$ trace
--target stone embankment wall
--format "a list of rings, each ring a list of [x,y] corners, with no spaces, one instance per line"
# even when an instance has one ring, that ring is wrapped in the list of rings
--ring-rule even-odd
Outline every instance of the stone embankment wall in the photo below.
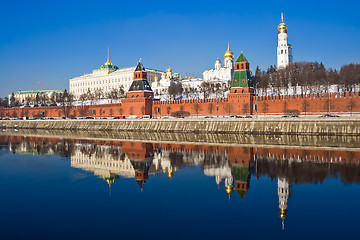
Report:
[[[0,120],[0,127],[5,128],[32,129],[65,130],[107,131],[118,131],[157,132],[179,132],[202,133],[240,133],[263,134],[293,134],[326,135],[334,135],[355,136],[360,135],[360,118],[342,118],[321,119],[319,118],[291,118],[287,119],[277,118],[255,119],[231,119],[227,118],[209,119],[133,119],[107,120],[19,120]]]

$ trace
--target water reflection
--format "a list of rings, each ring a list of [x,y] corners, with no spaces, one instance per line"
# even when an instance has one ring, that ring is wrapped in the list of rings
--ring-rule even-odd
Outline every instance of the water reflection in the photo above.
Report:
[[[320,183],[329,178],[338,178],[344,184],[360,183],[360,152],[355,149],[333,149],[301,147],[292,148],[272,147],[244,146],[185,144],[168,144],[153,142],[104,140],[98,139],[67,139],[52,137],[10,136],[0,136],[1,148],[8,149],[14,153],[39,155],[54,154],[70,158],[71,162],[71,167],[90,172],[107,182],[110,190],[113,183],[120,178],[134,178],[138,184],[141,191],[143,191],[148,180],[159,174],[165,174],[170,178],[176,178],[176,172],[184,168],[194,166],[201,166],[205,175],[213,178],[219,189],[224,184],[224,192],[230,200],[235,191],[243,201],[250,188],[251,175],[257,179],[261,177],[268,177],[273,180],[277,179],[277,191],[279,203],[278,213],[282,223],[282,228],[285,228],[285,220],[288,214],[288,201],[291,196],[293,184],[308,183]]]

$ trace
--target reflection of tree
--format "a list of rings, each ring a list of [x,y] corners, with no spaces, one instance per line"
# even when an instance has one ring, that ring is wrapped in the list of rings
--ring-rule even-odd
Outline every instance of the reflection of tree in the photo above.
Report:
[[[182,152],[170,152],[169,155],[169,157],[171,164],[172,167],[181,168],[183,165],[184,167],[183,154]]]
[[[291,162],[291,164],[286,160],[270,160],[266,158],[257,160],[257,177],[266,176],[270,177],[271,179],[282,178],[288,178],[290,183],[322,183],[325,179],[330,178],[340,178],[341,182],[348,184],[353,183],[360,183],[360,166],[356,165],[349,165],[332,163],[331,165],[322,163],[310,162]]]

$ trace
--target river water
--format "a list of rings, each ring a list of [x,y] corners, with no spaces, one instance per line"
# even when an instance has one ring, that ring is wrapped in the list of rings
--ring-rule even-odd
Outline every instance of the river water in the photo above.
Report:
[[[101,135],[75,133],[62,135],[48,132],[8,131],[0,134],[0,239],[214,239],[358,239],[360,189],[360,146],[356,138],[349,139],[323,138],[299,139],[276,136],[260,139],[249,136],[241,140],[226,136],[182,136],[160,137],[156,139],[123,139]]]

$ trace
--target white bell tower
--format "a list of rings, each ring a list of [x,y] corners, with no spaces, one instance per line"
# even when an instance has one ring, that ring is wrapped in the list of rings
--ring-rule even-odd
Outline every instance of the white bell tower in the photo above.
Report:
[[[288,45],[287,32],[287,25],[284,23],[283,18],[283,13],[281,13],[281,22],[278,27],[278,38],[277,57],[277,68],[280,69],[285,68],[288,64],[292,62],[292,47],[289,43]]]

